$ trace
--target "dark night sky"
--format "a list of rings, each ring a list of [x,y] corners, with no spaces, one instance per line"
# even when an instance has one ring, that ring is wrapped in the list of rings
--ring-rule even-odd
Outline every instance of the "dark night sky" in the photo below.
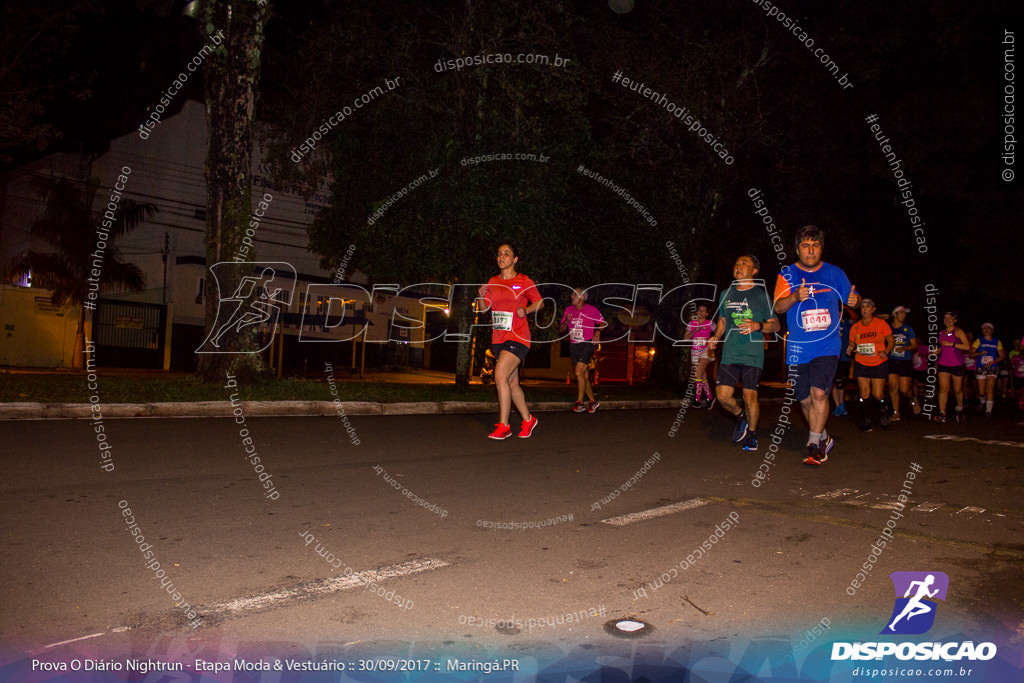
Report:
[[[730,230],[720,251],[697,257],[710,277],[725,281],[736,248],[756,248],[767,264],[769,245],[743,189],[761,188],[792,256],[791,235],[797,226],[812,222],[828,229],[827,259],[842,266],[865,295],[873,295],[884,311],[901,302],[920,310],[924,282],[934,282],[942,293],[941,308],[960,308],[962,325],[971,330],[992,319],[1001,336],[1024,334],[1024,300],[1019,287],[1009,286],[1018,267],[1008,255],[1022,254],[1020,180],[1002,181],[1003,31],[1019,29],[1019,5],[1010,2],[852,3],[787,2],[787,7],[855,84],[844,91],[792,34],[751,0],[706,3],[692,13],[701,25],[682,22],[666,29],[661,20],[679,13],[667,0],[638,0],[632,13],[616,16],[603,1],[570,3],[586,25],[573,39],[580,57],[616,55],[624,72],[671,83],[671,74],[644,70],[651,57],[645,38],[652,30],[676,30],[696,45],[736,28],[765,35],[774,62],[759,75],[758,87],[786,105],[768,116],[771,136],[783,144],[776,150],[738,149],[736,155],[777,160],[778,166],[745,165],[742,177],[731,178],[719,214]],[[102,151],[107,140],[134,129],[170,78],[201,44],[194,21],[171,11],[165,18],[125,0],[111,3],[102,15],[84,20],[69,52],[50,66],[54,74],[73,65],[82,73],[95,72],[92,97],[83,102],[55,96],[48,116],[64,133],[53,149]],[[929,253],[919,255],[906,209],[899,204],[895,182],[864,118],[874,113],[900,158],[925,225]],[[295,2],[276,8],[267,49],[275,50],[275,40],[324,12],[320,2]],[[610,122],[600,116],[609,89],[602,70],[599,84],[589,83],[592,133],[597,145]],[[631,178],[630,186],[653,197],[663,190],[660,177]],[[370,43],[358,47],[368,66],[381,59],[388,46]],[[439,53],[427,48],[409,69],[428,71]],[[189,83],[188,97],[201,98],[201,82],[196,78]],[[761,274],[772,282],[778,269],[768,265]],[[273,93],[273,68],[263,88]],[[392,3],[396,14],[404,12],[405,3]]]

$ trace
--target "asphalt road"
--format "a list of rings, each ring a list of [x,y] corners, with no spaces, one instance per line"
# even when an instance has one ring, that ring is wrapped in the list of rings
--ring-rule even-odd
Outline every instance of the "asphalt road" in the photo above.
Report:
[[[271,490],[262,484],[232,418],[105,420],[109,459],[102,458],[91,423],[81,420],[0,422],[3,447],[0,640],[4,662],[74,652],[97,656],[209,656],[257,651],[309,658],[365,648],[407,656],[439,647],[466,653],[515,652],[524,657],[582,647],[615,649],[625,642],[605,632],[605,622],[629,615],[654,627],[635,644],[668,648],[732,638],[789,638],[796,645],[806,631],[826,619],[832,638],[877,635],[893,607],[892,571],[944,571],[951,581],[934,636],[976,630],[1010,636],[1024,628],[1021,443],[1024,432],[1008,417],[948,426],[907,419],[886,431],[859,434],[852,418],[830,418],[838,444],[825,467],[801,465],[804,426],[780,427],[776,402],[763,408],[760,451],[748,454],[730,442],[731,422],[718,412],[655,410],[543,413],[533,438],[490,442],[491,415],[351,417],[351,433],[338,418],[250,418],[245,425]],[[894,537],[855,591],[850,585],[889,520],[896,520]],[[785,434],[767,480],[751,485],[777,426]],[[617,525],[606,520],[653,509],[667,513]],[[936,435],[968,436],[1011,444],[928,439]],[[901,512],[894,502],[909,482],[910,497]],[[144,535],[151,557],[146,560],[132,532]],[[196,610],[192,629],[182,604]]]

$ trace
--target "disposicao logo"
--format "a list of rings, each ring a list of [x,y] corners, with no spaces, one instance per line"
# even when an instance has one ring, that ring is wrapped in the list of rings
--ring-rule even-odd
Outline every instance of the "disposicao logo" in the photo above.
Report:
[[[934,598],[945,601],[949,585],[949,576],[942,572],[894,572],[890,574],[896,594],[895,604],[887,626],[879,633],[884,634],[901,634],[906,635],[923,634],[932,628],[936,613],[937,603]]]
[[[885,635],[915,635],[927,633],[934,624],[938,604],[935,600],[946,600],[950,579],[945,573],[937,571],[921,572],[895,572],[890,574],[895,592],[895,603],[887,624],[880,634]],[[879,660],[888,656],[894,656],[900,660],[986,661],[995,657],[998,648],[991,642],[976,643],[966,642],[900,642],[833,642],[831,657],[832,661],[845,660]]]

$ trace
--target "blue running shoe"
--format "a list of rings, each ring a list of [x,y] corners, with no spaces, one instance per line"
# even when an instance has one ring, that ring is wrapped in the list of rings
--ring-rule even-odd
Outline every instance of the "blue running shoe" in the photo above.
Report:
[[[741,443],[748,434],[748,423],[745,412],[741,412],[737,417],[736,415],[734,430],[732,436],[733,443]]]

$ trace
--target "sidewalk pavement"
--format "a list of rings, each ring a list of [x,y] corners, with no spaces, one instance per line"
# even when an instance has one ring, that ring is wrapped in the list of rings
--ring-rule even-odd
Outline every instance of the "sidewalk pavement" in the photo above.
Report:
[[[99,413],[105,418],[154,417],[231,417],[239,405],[245,416],[276,416],[393,415],[428,414],[488,413],[497,411],[497,401],[365,402],[300,401],[243,401],[233,405],[228,401],[128,403],[100,404]],[[0,403],[0,420],[67,419],[86,419],[94,416],[93,403],[45,403]],[[454,384],[454,374],[440,371],[404,369],[399,371],[385,370],[366,371],[364,378],[339,379],[338,382],[361,381],[377,382]],[[640,400],[601,400],[601,410],[682,408],[683,398]],[[760,403],[781,402],[785,383],[762,382]],[[163,371],[103,368],[104,374],[146,377],[166,377],[171,374]],[[569,401],[528,402],[529,409],[539,412],[566,411],[573,404]],[[4,371],[31,374],[76,374],[81,371],[22,369],[7,369]],[[560,386],[566,383],[556,380],[526,378],[527,386]]]
[[[242,401],[232,405],[228,400],[186,403],[99,404],[103,418],[152,417],[231,417],[239,407],[246,417],[263,416],[403,415],[420,414],[488,413],[497,411],[497,402],[470,402],[452,401],[389,403],[369,402],[293,401]],[[0,407],[0,420],[35,419],[62,419],[91,418],[94,413],[90,403],[2,403]],[[672,408],[681,406],[679,400],[643,400],[621,401],[601,401],[601,410]],[[528,402],[530,409],[538,412],[567,411],[572,402],[557,401],[553,402]]]
[[[417,384],[454,384],[456,375],[452,372],[401,367],[390,369],[375,368],[367,369],[361,377],[349,367],[339,366],[334,368],[334,381],[342,383],[347,382],[367,382]],[[101,376],[128,377],[139,379],[165,379],[189,377],[196,373],[184,371],[168,371],[153,369],[123,368],[113,368],[101,367]],[[0,376],[5,374],[24,375],[49,375],[75,377],[81,377],[84,370],[65,368],[33,368],[5,367],[0,369]],[[538,377],[532,377],[529,368],[522,377],[523,381],[535,386],[558,386],[567,384],[564,380]],[[471,384],[481,384],[479,377],[471,377]],[[294,375],[297,379],[306,379],[306,376]],[[322,378],[322,374],[316,374],[317,379]]]

